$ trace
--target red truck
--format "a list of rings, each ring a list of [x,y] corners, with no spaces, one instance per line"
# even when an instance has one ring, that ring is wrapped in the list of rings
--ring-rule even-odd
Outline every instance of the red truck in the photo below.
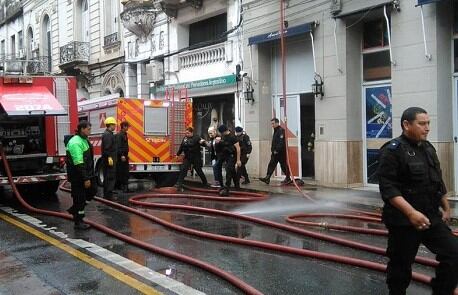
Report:
[[[0,140],[11,168],[15,183],[24,190],[45,194],[52,194],[56,192],[60,181],[66,178],[65,165],[65,153],[64,136],[75,132],[78,122],[76,89],[77,85],[75,77],[53,76],[0,76]],[[4,168],[0,161],[0,186],[9,185]]]

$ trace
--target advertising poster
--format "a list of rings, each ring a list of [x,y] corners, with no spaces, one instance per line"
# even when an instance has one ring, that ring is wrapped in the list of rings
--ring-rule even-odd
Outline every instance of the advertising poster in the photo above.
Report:
[[[391,86],[375,86],[373,87],[367,87],[365,91],[366,107],[366,138],[385,138],[392,139],[392,111],[391,90]]]

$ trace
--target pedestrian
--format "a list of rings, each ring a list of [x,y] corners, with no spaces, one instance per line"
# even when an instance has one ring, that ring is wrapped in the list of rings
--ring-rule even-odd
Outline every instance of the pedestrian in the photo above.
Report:
[[[128,192],[129,168],[129,160],[128,156],[129,152],[128,138],[127,133],[130,125],[127,121],[123,121],[120,125],[120,131],[116,135],[117,164],[116,169],[116,180],[117,184],[122,191],[126,193]]]
[[[91,134],[91,124],[85,120],[78,123],[76,134],[72,136],[66,145],[66,155],[67,178],[71,185],[71,196],[73,200],[72,206],[67,210],[73,217],[75,229],[84,230],[89,228],[89,225],[84,223],[83,219],[85,215],[85,204],[95,196],[97,189],[94,172],[93,148],[87,137]]]
[[[290,177],[290,172],[287,163],[285,130],[280,126],[278,118],[271,119],[271,124],[274,131],[272,138],[271,149],[271,158],[268,167],[266,175],[264,178],[259,178],[259,180],[267,184],[271,183],[270,182],[270,178],[274,171],[278,163],[280,163],[281,171],[286,175],[285,179],[280,184],[290,184],[292,181]]]
[[[213,187],[220,187],[220,184],[218,180],[220,174],[222,179],[222,165],[220,165],[217,159],[216,149],[215,149],[217,133],[216,128],[212,126],[208,127],[208,132],[209,140],[205,142],[209,151],[211,163],[212,166],[215,183],[214,183]]]
[[[106,130],[104,132],[102,136],[101,153],[102,151],[103,177],[104,175],[103,184],[103,190],[104,198],[110,198],[112,197],[116,182],[116,162],[117,158],[116,143],[116,139],[114,133],[113,133],[116,127],[116,119],[112,117],[108,117],[104,122],[106,126]]]
[[[186,176],[188,171],[192,166],[199,176],[204,186],[208,186],[207,180],[202,168],[203,162],[202,164],[201,146],[207,142],[198,135],[194,135],[192,127],[187,127],[185,132],[185,136],[182,141],[176,156],[180,156],[184,152],[184,157],[183,162],[179,176],[177,182],[175,186],[182,191],[183,189],[183,181]]]
[[[240,147],[241,151],[241,162],[242,164],[240,168],[237,172],[239,173],[239,180],[241,176],[245,179],[242,183],[243,184],[249,184],[250,182],[246,167],[247,162],[250,156],[252,149],[250,138],[247,134],[243,129],[243,128],[239,126],[235,128],[235,134],[239,142]]]
[[[240,146],[238,141],[234,134],[230,132],[226,125],[223,124],[218,127],[218,130],[222,137],[217,137],[216,142],[216,151],[218,158],[218,165],[222,166],[225,162],[226,176],[226,183],[223,182],[222,175],[218,176],[221,187],[219,190],[219,194],[225,196],[229,195],[229,188],[233,179],[236,188],[240,188],[239,180],[237,176],[237,169],[241,168],[240,151]]]
[[[391,295],[406,294],[406,290],[410,283],[412,275],[412,265],[421,242],[435,254],[439,264],[436,268],[436,276],[431,283],[434,295],[452,295],[457,285],[458,279],[458,237],[454,236],[447,224],[450,220],[450,208],[446,195],[447,191],[443,180],[439,161],[434,146],[426,139],[430,129],[430,118],[424,109],[417,107],[410,107],[403,112],[401,119],[402,135],[388,142],[382,146],[378,171],[380,193],[384,203],[382,219],[388,230],[388,238],[387,255],[389,259],[387,267],[387,276],[386,281]]]

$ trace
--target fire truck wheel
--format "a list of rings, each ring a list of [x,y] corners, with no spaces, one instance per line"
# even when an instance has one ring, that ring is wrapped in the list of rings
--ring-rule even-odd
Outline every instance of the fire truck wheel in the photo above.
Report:
[[[176,184],[179,174],[179,172],[167,172],[163,173],[157,173],[153,178],[156,182],[156,187],[168,187],[173,186]]]
[[[20,193],[25,196],[35,197],[39,196],[40,197],[44,197],[52,199],[57,199],[57,195],[56,194],[59,184],[60,184],[59,179],[54,181],[42,182],[34,184],[27,184],[19,185],[17,186]]]

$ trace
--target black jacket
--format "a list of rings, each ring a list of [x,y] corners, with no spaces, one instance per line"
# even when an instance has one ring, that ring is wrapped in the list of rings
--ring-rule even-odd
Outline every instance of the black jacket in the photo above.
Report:
[[[394,139],[387,143],[382,147],[379,165],[377,172],[379,179],[379,186],[381,195],[384,202],[383,219],[386,225],[410,225],[410,222],[404,214],[390,203],[390,199],[397,196],[402,196],[409,204],[429,218],[432,224],[441,220],[441,215],[439,208],[442,197],[447,193],[446,188],[442,178],[442,174],[439,161],[435,150],[431,143],[427,141],[423,141],[418,144],[411,141],[403,135]]]
[[[280,126],[274,128],[274,131],[272,139],[271,150],[272,153],[277,152],[277,153],[281,153],[285,152],[286,149],[284,148],[286,147],[285,142],[285,130]]]
[[[178,150],[177,155],[184,153],[186,159],[196,159],[201,158],[201,142],[200,144],[201,139],[202,138],[197,135],[193,135],[192,137],[184,137]]]
[[[224,160],[236,156],[236,150],[234,145],[238,142],[237,138],[234,134],[230,133],[222,136],[220,141],[216,144],[216,154],[218,159]]]
[[[250,139],[250,137],[244,132],[241,133],[241,134],[237,136],[238,141],[240,146],[241,154],[242,155],[244,155],[251,154],[252,150],[252,145]]]
[[[123,156],[127,158],[128,156],[129,151],[128,140],[127,132],[121,131],[115,136],[116,138],[116,147],[118,158],[120,158]]]
[[[102,157],[106,159],[106,158],[110,157],[114,160],[115,160],[117,155],[116,148],[116,141],[115,136],[111,130],[110,132],[107,128],[103,133],[102,138],[102,142],[101,147]]]

